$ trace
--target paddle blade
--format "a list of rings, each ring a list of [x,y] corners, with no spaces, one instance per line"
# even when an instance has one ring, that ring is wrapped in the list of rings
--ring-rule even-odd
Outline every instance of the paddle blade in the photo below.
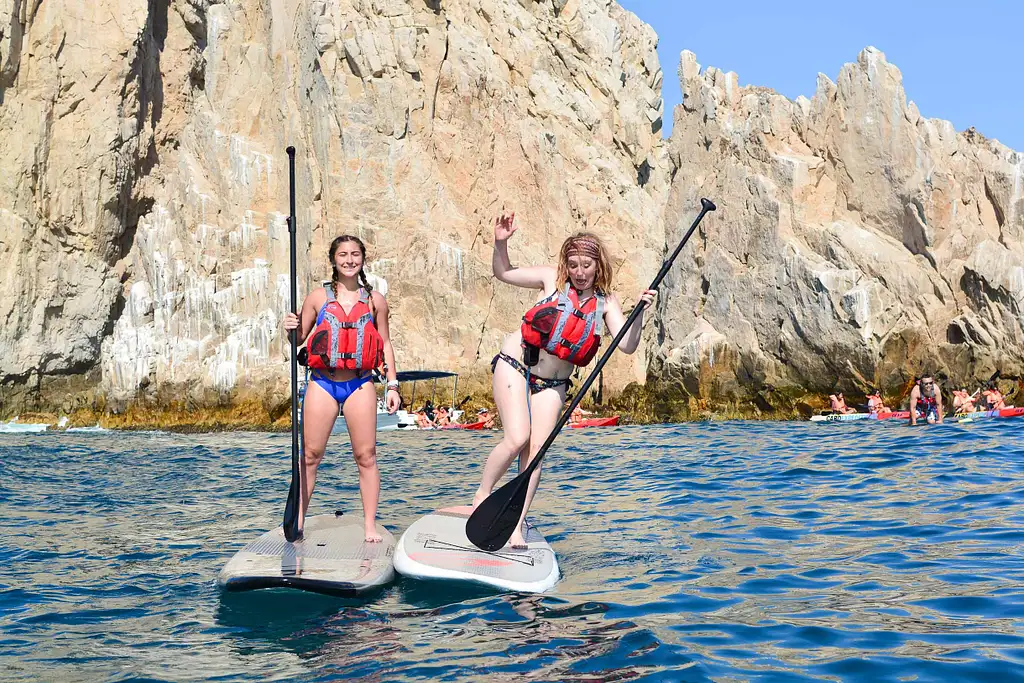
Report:
[[[480,504],[467,521],[466,532],[468,539],[477,547],[486,551],[495,551],[503,548],[515,530],[523,510],[528,489],[528,483],[532,470],[528,469],[493,493]]]
[[[299,477],[293,473],[293,476],[285,508],[283,523],[283,529],[285,537],[288,542],[294,542],[298,537],[298,526],[299,490]]]

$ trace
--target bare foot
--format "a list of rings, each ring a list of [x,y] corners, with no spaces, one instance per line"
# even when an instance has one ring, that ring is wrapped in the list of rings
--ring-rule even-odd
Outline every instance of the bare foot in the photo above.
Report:
[[[528,549],[528,546],[521,532],[518,530],[513,533],[508,542],[508,545],[513,549]]]
[[[491,493],[482,489],[478,489],[474,496],[472,507],[474,511]]]
[[[368,528],[364,530],[364,538],[365,542],[370,543],[378,543],[382,542],[382,536],[376,532],[376,528]]]

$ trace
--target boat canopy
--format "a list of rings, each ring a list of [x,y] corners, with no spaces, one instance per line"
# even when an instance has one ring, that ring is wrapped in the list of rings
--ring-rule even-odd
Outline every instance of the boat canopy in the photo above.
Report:
[[[397,373],[397,378],[400,382],[426,380],[451,377],[458,377],[457,373],[441,371],[417,370],[401,371]]]

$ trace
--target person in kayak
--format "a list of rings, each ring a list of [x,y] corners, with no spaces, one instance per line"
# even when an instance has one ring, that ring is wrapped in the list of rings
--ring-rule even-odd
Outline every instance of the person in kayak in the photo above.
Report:
[[[557,265],[517,267],[512,265],[508,252],[508,241],[518,228],[513,217],[503,213],[495,222],[492,267],[495,277],[501,282],[528,289],[541,290],[542,298],[527,313],[520,328],[505,337],[499,352],[492,361],[494,399],[505,434],[487,458],[480,483],[473,500],[474,508],[484,501],[518,454],[520,471],[528,465],[559,419],[573,369],[587,365],[597,353],[602,326],[614,337],[622,328],[626,321],[619,302],[611,290],[613,272],[608,252],[599,237],[582,231],[567,238],[561,246]],[[537,489],[541,471],[539,467],[531,477],[523,510],[517,527],[508,543],[514,548],[527,548],[522,529],[523,523]],[[635,353],[640,341],[643,317],[642,313],[617,347],[627,354]],[[656,297],[656,290],[644,290],[637,305],[650,306]]]
[[[876,388],[871,390],[867,397],[867,404],[869,413],[874,414],[892,412],[884,403],[879,389]]]
[[[482,428],[488,430],[493,429],[495,425],[493,416],[492,416],[487,408],[478,409],[477,415],[478,421],[483,422]]]
[[[926,419],[928,423],[943,423],[943,409],[941,392],[931,375],[924,375],[918,379],[911,392],[909,412],[911,425],[916,425],[918,419]]]
[[[332,282],[309,293],[304,299],[299,316],[290,312],[285,315],[283,325],[286,331],[297,330],[297,336],[306,351],[305,362],[310,369],[311,379],[302,401],[302,422],[301,501],[298,525],[301,532],[316,481],[317,470],[323,459],[327,443],[340,410],[344,414],[357,467],[364,522],[364,533],[366,542],[381,542],[375,524],[380,488],[380,476],[376,461],[377,400],[371,372],[383,364],[387,379],[386,406],[389,413],[395,413],[400,403],[394,353],[389,334],[388,305],[384,297],[369,286],[363,268],[367,254],[363,242],[355,236],[343,235],[332,240],[328,253],[332,271]]]
[[[839,390],[829,396],[832,412],[840,414],[849,414],[856,413],[856,409],[847,406],[845,402],[843,391]]]
[[[975,405],[976,398],[980,390],[976,391],[973,395],[969,394],[966,387],[962,387],[958,390],[953,390],[953,402],[954,414],[958,416],[972,412],[976,410]]]
[[[1004,398],[995,381],[988,382],[987,388],[982,393],[982,399],[985,406],[984,410],[1001,410],[1014,407],[1006,404]]]

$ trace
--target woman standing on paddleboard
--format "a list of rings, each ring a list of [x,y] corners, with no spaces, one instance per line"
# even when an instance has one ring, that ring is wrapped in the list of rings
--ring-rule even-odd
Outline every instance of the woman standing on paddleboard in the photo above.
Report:
[[[344,414],[357,467],[363,510],[365,541],[381,542],[375,527],[380,485],[379,471],[376,462],[376,426],[377,404],[372,372],[383,364],[387,375],[386,409],[393,414],[400,405],[393,347],[389,335],[387,302],[380,293],[373,291],[363,271],[366,255],[365,246],[359,238],[343,234],[332,241],[328,253],[333,272],[331,285],[313,290],[303,301],[300,317],[290,312],[284,316],[285,331],[298,330],[297,336],[307,351],[306,359],[311,375],[302,403],[303,446],[300,473],[302,483],[298,526],[301,531],[328,440],[340,409]]]
[[[611,262],[605,247],[597,236],[586,232],[576,233],[563,242],[557,266],[514,267],[510,261],[506,242],[517,229],[513,217],[504,214],[495,221],[492,269],[498,281],[525,288],[541,290],[543,297],[524,317],[523,325],[504,339],[501,349],[492,361],[494,398],[504,431],[504,438],[491,452],[484,467],[481,483],[474,497],[474,508],[487,498],[518,453],[521,470],[529,464],[560,417],[571,375],[575,367],[586,366],[597,354],[603,325],[614,337],[626,322],[619,301],[610,291],[612,280]],[[527,548],[522,527],[540,479],[540,467],[531,477],[525,503],[519,524],[508,541],[513,548]],[[620,350],[631,355],[638,348],[642,327],[642,313],[619,345]],[[650,305],[656,295],[656,290],[644,290],[640,305]]]

